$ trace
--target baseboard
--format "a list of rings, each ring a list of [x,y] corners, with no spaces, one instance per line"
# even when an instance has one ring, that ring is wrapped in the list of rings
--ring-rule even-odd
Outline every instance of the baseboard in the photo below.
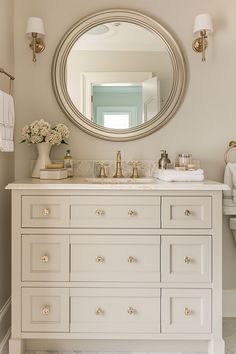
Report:
[[[0,310],[0,354],[5,354],[8,352],[7,347],[8,349],[8,343],[11,333],[11,326],[10,328],[11,320],[11,297],[9,297],[4,305]]]
[[[223,290],[223,317],[236,317],[236,289],[225,289],[227,290]]]

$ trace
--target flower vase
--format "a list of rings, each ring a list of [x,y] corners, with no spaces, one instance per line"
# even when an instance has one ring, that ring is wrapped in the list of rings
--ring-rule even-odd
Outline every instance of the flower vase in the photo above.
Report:
[[[49,157],[51,146],[49,143],[43,142],[36,144],[36,145],[38,153],[38,156],[33,169],[32,173],[32,177],[35,178],[39,178],[40,176],[40,169],[45,169],[46,165],[50,164],[51,162],[51,161]]]

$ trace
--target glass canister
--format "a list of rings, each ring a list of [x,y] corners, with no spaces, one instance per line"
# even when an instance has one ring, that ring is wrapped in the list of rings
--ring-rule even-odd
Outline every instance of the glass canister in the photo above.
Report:
[[[191,154],[179,154],[178,156],[178,160],[179,166],[187,168],[188,164],[191,164],[192,156]]]

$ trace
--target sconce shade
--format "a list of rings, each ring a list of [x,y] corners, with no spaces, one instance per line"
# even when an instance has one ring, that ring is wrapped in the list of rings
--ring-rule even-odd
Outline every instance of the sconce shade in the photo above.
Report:
[[[200,14],[195,17],[195,20],[193,29],[193,33],[195,34],[201,31],[206,30],[207,33],[212,33],[213,31],[213,26],[211,16],[208,14]]]
[[[26,33],[27,36],[32,37],[32,33],[37,33],[37,37],[43,37],[45,34],[44,24],[42,19],[37,17],[29,17],[27,22]]]

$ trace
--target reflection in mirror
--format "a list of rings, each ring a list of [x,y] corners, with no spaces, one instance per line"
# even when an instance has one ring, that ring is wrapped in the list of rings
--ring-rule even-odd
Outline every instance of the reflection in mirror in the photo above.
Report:
[[[135,24],[121,21],[103,23],[93,27],[81,36],[74,44],[68,55],[66,65],[66,87],[71,100],[77,109],[89,120],[102,127],[114,129],[129,129],[140,125],[150,120],[162,110],[170,95],[173,83],[173,67],[170,55],[163,40],[148,29]]]

